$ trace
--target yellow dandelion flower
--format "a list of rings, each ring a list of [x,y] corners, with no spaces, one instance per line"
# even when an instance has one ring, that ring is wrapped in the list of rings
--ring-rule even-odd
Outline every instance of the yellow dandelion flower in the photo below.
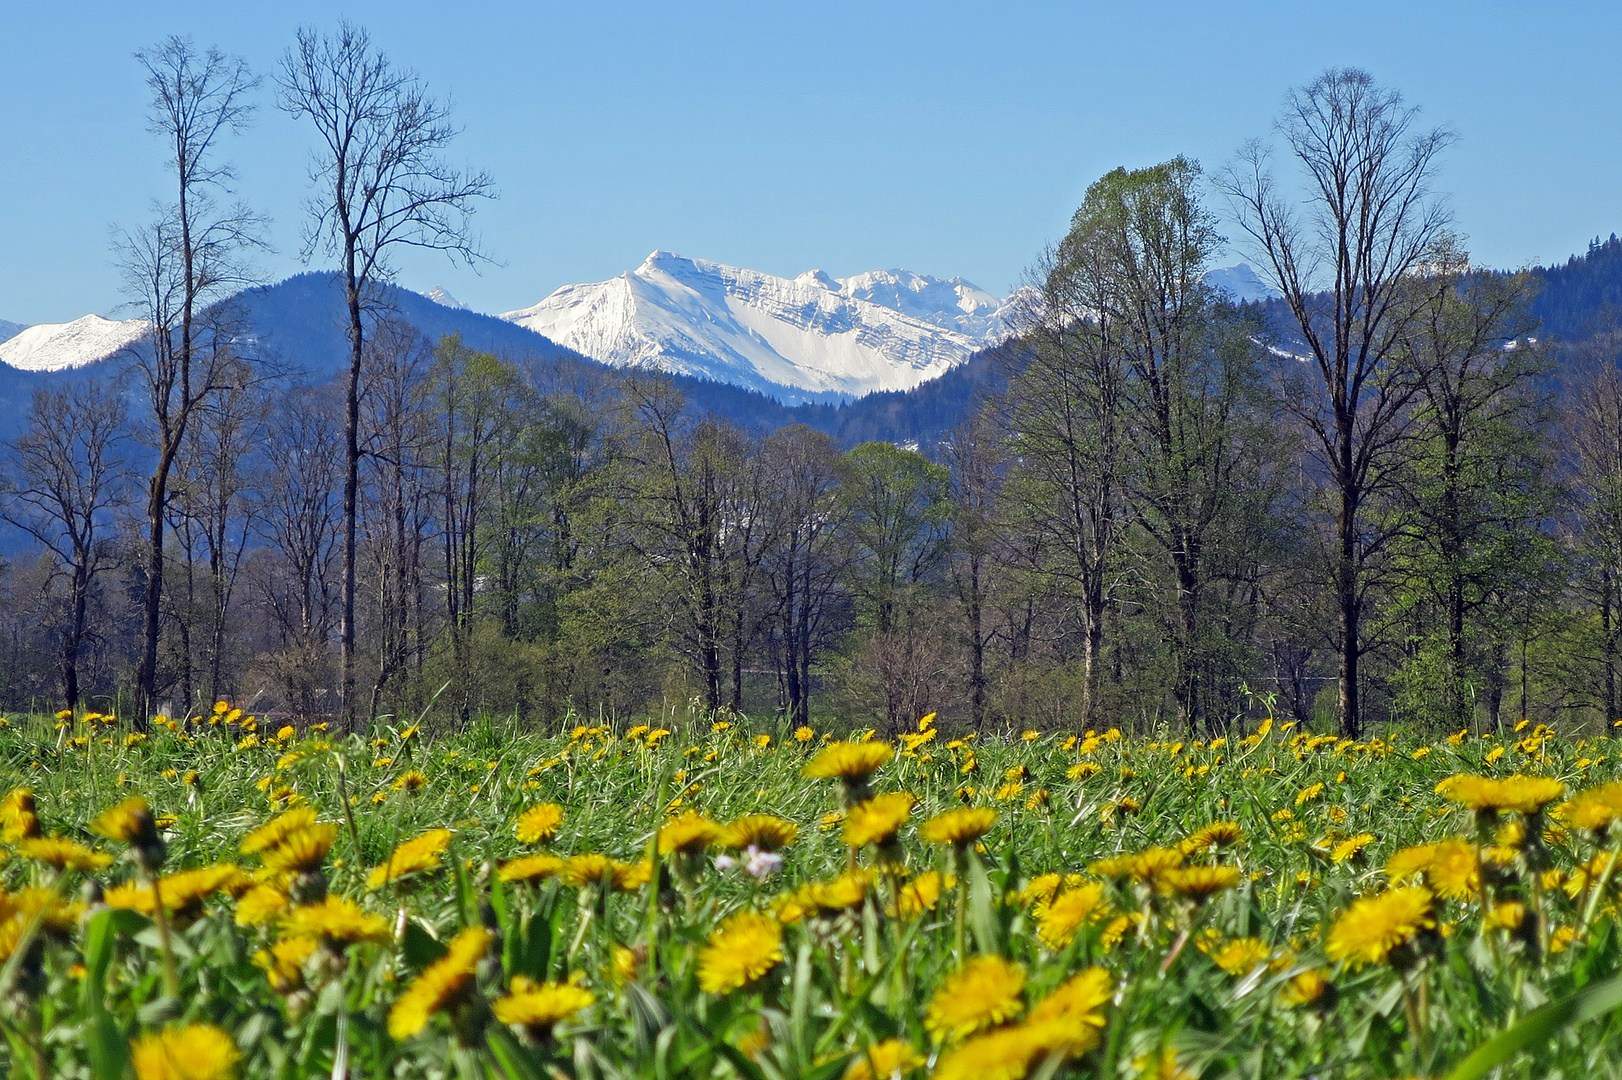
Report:
[[[221,864],[164,875],[155,883],[165,911],[192,913],[200,911],[202,900],[236,882],[241,874],[240,868],[231,864]],[[106,890],[103,901],[110,907],[130,909],[149,916],[157,913],[153,887],[136,883],[128,883]]]
[[[928,842],[964,846],[984,836],[997,821],[997,812],[990,808],[962,808],[944,812],[929,819],[919,828],[919,835]]]
[[[385,918],[365,912],[354,902],[346,898],[329,895],[318,903],[294,907],[286,911],[282,918],[282,926],[286,935],[317,938],[332,942],[353,943],[365,941],[387,941],[390,937],[389,927]]]
[[[1370,833],[1364,833],[1349,838],[1335,845],[1331,851],[1330,856],[1331,862],[1338,864],[1349,861],[1359,855],[1363,849],[1375,841],[1374,835]]]
[[[22,857],[51,865],[63,870],[93,871],[111,865],[112,856],[86,847],[66,837],[52,836],[46,837],[25,838],[16,842],[17,851]]]
[[[1101,1010],[1112,1001],[1114,991],[1112,976],[1105,968],[1092,967],[1068,979],[1034,1007],[1027,1018],[1027,1023],[1033,1025],[1059,1020],[1067,1020],[1100,1029],[1106,1022]]]
[[[1389,858],[1385,868],[1386,877],[1394,884],[1422,874],[1432,891],[1449,899],[1463,901],[1477,896],[1480,884],[1480,857],[1474,845],[1461,838],[1449,838],[1444,840],[1402,849]]]
[[[1612,782],[1579,792],[1570,799],[1560,804],[1553,812],[1556,817],[1573,827],[1599,832],[1605,831],[1622,816],[1622,782]]]
[[[1280,1001],[1287,1006],[1302,1006],[1319,1001],[1331,986],[1322,970],[1314,968],[1300,973],[1288,981],[1280,994]]]
[[[837,779],[849,782],[864,781],[893,758],[893,749],[885,743],[834,742],[824,748],[803,768],[804,775],[810,778]]]
[[[720,824],[693,810],[689,810],[661,825],[658,836],[658,849],[661,854],[702,852],[719,838],[722,828]]]
[[[1225,943],[1211,955],[1213,962],[1226,973],[1237,976],[1246,974],[1260,964],[1267,960],[1271,951],[1266,943],[1254,937],[1245,937],[1231,940]]]
[[[218,1027],[206,1024],[188,1024],[183,1026],[171,1026],[159,1032],[139,1036],[131,1045],[131,1060],[137,1080],[224,1080],[231,1075],[241,1055],[231,1037]]]
[[[858,1054],[846,1070],[843,1080],[893,1080],[898,1076],[904,1076],[923,1066],[926,1060],[911,1044],[895,1038],[891,1038],[870,1044]]]
[[[1393,950],[1409,942],[1423,930],[1434,929],[1436,924],[1431,912],[1433,894],[1423,887],[1410,886],[1395,888],[1356,900],[1341,914],[1330,931],[1325,948],[1326,953],[1332,960],[1347,960],[1358,966],[1385,961]]]
[[[336,840],[338,828],[334,823],[316,823],[286,834],[277,845],[262,856],[262,864],[273,871],[290,872],[302,872],[315,869],[321,865]]]
[[[390,1036],[399,1041],[419,1033],[435,1014],[454,1004],[473,979],[480,959],[487,953],[493,940],[492,935],[481,926],[472,926],[461,930],[449,944],[446,954],[425,969],[396,1001],[390,1010],[387,1025]]]
[[[900,915],[904,918],[914,918],[935,908],[944,888],[955,884],[955,879],[944,878],[939,871],[928,871],[902,886],[898,898]]]
[[[1523,903],[1516,901],[1505,901],[1494,905],[1487,915],[1484,924],[1488,929],[1501,929],[1513,932],[1519,930],[1526,921],[1527,909]]]
[[[1023,1008],[1020,995],[1026,977],[1023,968],[998,956],[980,956],[969,959],[954,973],[945,979],[932,997],[925,1014],[924,1026],[937,1041],[960,1041],[986,1028],[996,1026],[1018,1015]]]
[[[801,725],[795,729],[793,736],[796,741],[803,744],[811,742],[815,737],[815,731],[807,726]]]
[[[1434,790],[1445,798],[1480,812],[1495,811],[1510,811],[1525,814],[1537,813],[1564,794],[1565,789],[1562,783],[1551,778],[1516,775],[1501,779],[1482,777],[1470,774],[1457,774],[1441,781]]]
[[[520,814],[515,824],[516,837],[521,843],[538,844],[551,840],[556,835],[564,816],[563,807],[552,803],[544,803],[528,808]]]
[[[1157,887],[1163,892],[1172,893],[1200,901],[1236,885],[1240,877],[1239,868],[1231,866],[1201,866],[1187,867],[1173,866],[1158,872],[1154,877]]]
[[[596,1000],[592,992],[572,982],[535,982],[523,976],[516,976],[513,981],[511,993],[492,1002],[492,1011],[499,1022],[528,1029],[536,1037],[546,1037],[557,1023],[569,1019]]]
[[[1325,791],[1325,785],[1320,782],[1311,785],[1301,790],[1295,798],[1295,805],[1298,807],[1316,799]]]
[[[743,987],[760,978],[783,959],[781,925],[772,917],[756,912],[742,912],[729,917],[709,938],[699,957],[698,972],[700,987],[708,994],[724,994]]]
[[[883,794],[864,801],[850,809],[844,822],[843,835],[846,844],[855,847],[882,843],[895,835],[905,823],[917,801],[913,794],[904,791]]]
[[[269,950],[259,950],[252,958],[253,964],[265,970],[272,989],[286,994],[303,986],[303,965],[314,953],[319,943],[311,938],[286,938],[274,943]]]
[[[1039,939],[1049,950],[1058,951],[1068,947],[1084,924],[1101,918],[1107,911],[1103,886],[1096,882],[1090,882],[1066,890],[1044,906],[1037,918]]]
[[[407,770],[398,777],[392,784],[393,789],[413,795],[425,787],[428,782],[426,775],[419,770]]]
[[[299,807],[281,814],[248,834],[241,843],[239,849],[243,854],[252,854],[275,847],[286,835],[316,825],[316,813],[312,807]]]
[[[931,1075],[932,1080],[1022,1080],[1034,1066],[1056,1051],[1071,1057],[1087,1052],[1100,1042],[1096,1027],[1063,1021],[1047,1021],[1040,1023],[1015,1025],[978,1036],[946,1052]]]
[[[565,865],[565,861],[559,857],[544,853],[516,858],[502,864],[498,871],[498,876],[501,881],[510,883],[537,880],[557,875]]]
[[[718,839],[719,846],[741,850],[752,846],[761,850],[776,852],[793,845],[798,839],[799,825],[781,818],[765,814],[752,814],[737,818],[723,829]]]
[[[1238,842],[1243,836],[1243,829],[1234,821],[1220,821],[1211,823],[1192,833],[1179,844],[1178,848],[1186,855],[1196,855],[1214,847],[1219,848],[1226,847]]]
[[[158,840],[155,821],[144,797],[134,796],[105,811],[94,819],[89,826],[92,831],[114,841],[135,844],[148,844]]]
[[[397,846],[385,863],[372,869],[367,878],[367,889],[373,890],[413,873],[433,871],[441,866],[441,857],[448,847],[452,837],[450,830],[441,828],[430,830]]]
[[[40,834],[34,794],[28,787],[14,788],[0,802],[0,838],[7,843],[16,844],[23,840],[37,838]]]
[[[252,889],[238,900],[234,921],[241,926],[252,926],[265,925],[277,919],[291,904],[287,894],[267,885],[261,885]]]

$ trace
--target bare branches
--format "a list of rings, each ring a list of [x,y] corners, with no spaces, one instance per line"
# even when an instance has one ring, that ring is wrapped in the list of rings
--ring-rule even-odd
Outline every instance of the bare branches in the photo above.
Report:
[[[301,29],[295,48],[284,56],[278,78],[280,108],[295,118],[306,118],[314,125],[323,148],[312,162],[311,179],[321,193],[310,204],[311,217],[303,252],[307,260],[321,251],[353,263],[353,272],[360,280],[385,279],[390,271],[388,255],[396,245],[441,250],[472,265],[484,259],[468,230],[476,199],[493,197],[493,182],[487,173],[453,169],[440,156],[457,132],[449,122],[449,106],[434,99],[414,72],[394,67],[383,53],[372,48],[368,32],[346,21],[332,38]]]

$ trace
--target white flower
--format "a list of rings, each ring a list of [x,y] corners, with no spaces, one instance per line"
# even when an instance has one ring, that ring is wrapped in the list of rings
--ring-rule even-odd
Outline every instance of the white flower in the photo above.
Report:
[[[761,850],[752,845],[747,848],[748,858],[744,868],[757,879],[763,879],[777,872],[781,868],[783,861],[781,856],[773,852]]]
[[[718,856],[714,860],[714,865],[717,870],[725,871],[730,870],[736,865],[736,861],[729,855],[723,854]]]

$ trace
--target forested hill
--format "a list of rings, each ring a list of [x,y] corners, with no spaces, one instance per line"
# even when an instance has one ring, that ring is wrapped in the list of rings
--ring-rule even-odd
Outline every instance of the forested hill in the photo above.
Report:
[[[1622,242],[1613,232],[1607,240],[1594,239],[1585,255],[1574,255],[1563,264],[1537,268],[1534,272],[1541,280],[1541,288],[1531,305],[1532,313],[1540,323],[1540,330],[1546,336],[1570,342],[1586,340],[1602,330],[1613,329],[1622,317]]]

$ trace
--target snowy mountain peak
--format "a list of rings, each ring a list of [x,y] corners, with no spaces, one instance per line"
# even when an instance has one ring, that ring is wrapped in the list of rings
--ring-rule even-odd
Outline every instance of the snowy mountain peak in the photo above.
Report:
[[[1281,295],[1275,287],[1263,279],[1252,267],[1243,262],[1229,267],[1216,268],[1205,272],[1202,281],[1227,294],[1234,303],[1254,303],[1276,298]]]
[[[815,269],[792,279],[655,250],[635,269],[604,282],[564,286],[536,305],[500,316],[594,359],[623,367],[649,367],[748,387],[789,402],[841,399],[883,390],[908,389],[948,371],[1004,334],[1001,300],[957,278],[946,281],[899,270],[877,271],[841,280]]]
[[[443,286],[436,285],[421,295],[443,306],[457,310],[467,310],[466,306],[449,293]]]
[[[14,368],[33,371],[55,371],[83,366],[109,357],[148,332],[149,324],[140,319],[118,321],[91,314],[66,323],[49,323],[30,326],[0,343],[0,360]]]

